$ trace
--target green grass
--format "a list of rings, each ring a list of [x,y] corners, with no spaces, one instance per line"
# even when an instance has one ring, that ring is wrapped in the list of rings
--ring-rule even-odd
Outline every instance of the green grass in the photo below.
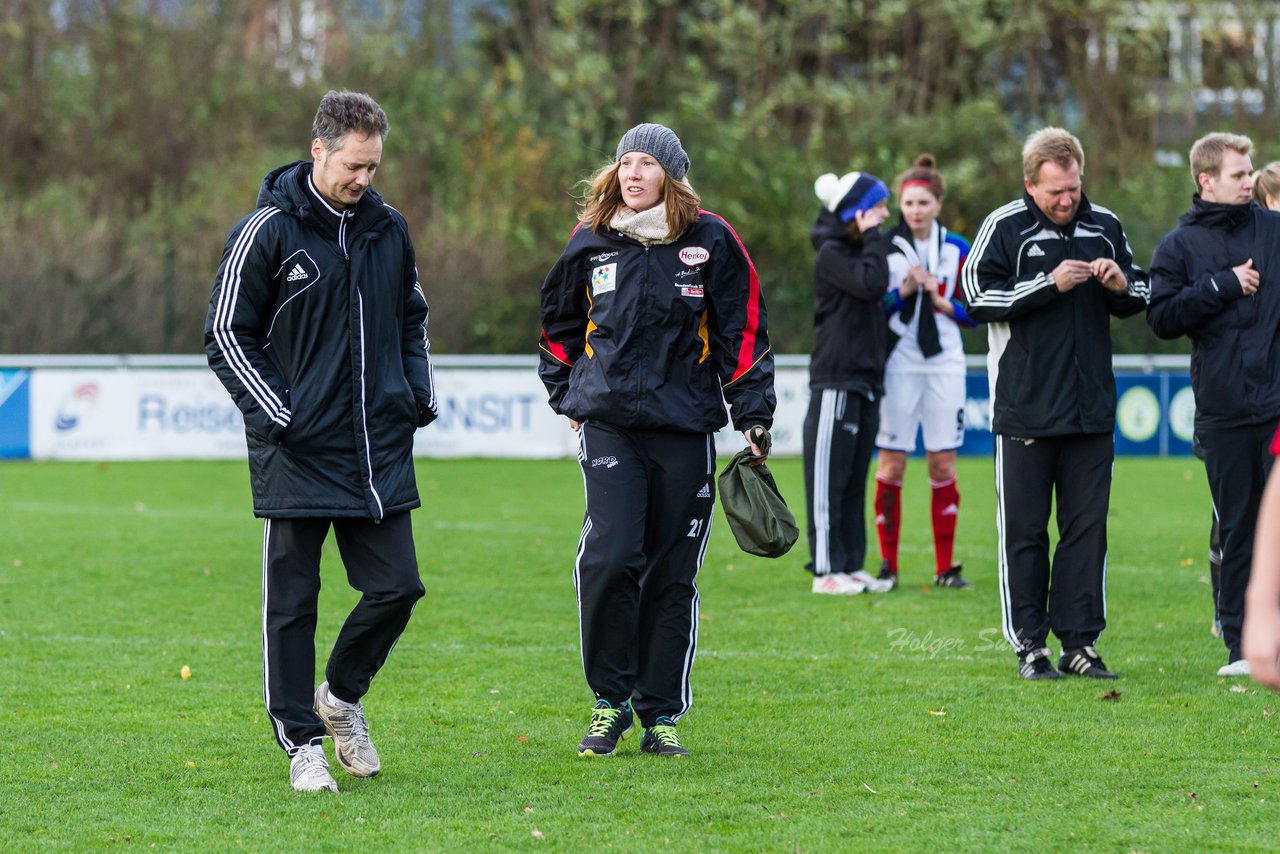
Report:
[[[1210,510],[1202,472],[1195,460],[1119,460],[1111,504],[1108,629],[1098,646],[1121,682],[1023,683],[999,633],[990,460],[961,460],[962,507],[958,551],[976,590],[934,590],[923,461],[908,467],[903,589],[884,596],[826,597],[810,595],[802,548],[772,563],[739,553],[720,514],[700,581],[703,607],[693,709],[680,725],[692,759],[666,762],[638,754],[634,737],[610,760],[581,760],[574,753],[592,701],[581,674],[571,568],[582,513],[581,476],[574,461],[421,461],[423,505],[413,519],[427,596],[366,702],[385,771],[371,781],[339,776],[339,796],[295,795],[262,707],[259,613],[261,523],[252,518],[243,463],[5,464],[0,468],[0,838],[10,850],[128,847],[199,850],[898,851],[1273,851],[1278,781],[1276,697],[1249,683],[1215,677],[1225,651],[1211,635],[1206,553]],[[318,645],[322,660],[353,598],[330,540],[326,552]],[[800,464],[794,458],[773,463],[781,485],[802,513]]]

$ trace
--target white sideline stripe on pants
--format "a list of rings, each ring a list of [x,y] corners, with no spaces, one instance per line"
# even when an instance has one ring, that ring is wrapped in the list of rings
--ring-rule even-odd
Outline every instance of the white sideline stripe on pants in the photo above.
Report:
[[[846,392],[838,389],[822,389],[821,394],[820,411],[815,440],[813,494],[812,498],[815,526],[814,569],[815,575],[825,575],[831,572],[830,547],[830,514],[829,495],[831,452],[837,412],[843,414]]]
[[[1004,471],[1003,436],[998,434],[995,437],[995,480],[997,501],[996,506],[998,585],[999,589],[1002,615],[1002,633],[1015,652],[1020,651],[1022,647],[1013,624],[1009,583],[1009,568],[1006,541]]]
[[[268,650],[267,622],[268,583],[268,559],[272,520],[268,517],[264,522],[262,598],[262,640],[263,662],[263,694],[268,713],[276,733],[277,740],[292,758],[302,747],[293,743],[286,735],[284,723],[271,712],[270,678],[271,674]]]
[[[682,707],[672,718],[677,722],[692,706],[691,671],[696,656],[700,599],[700,592],[697,587],[696,578],[703,564],[710,540],[710,532],[715,517],[713,501],[702,536],[692,582],[694,593],[691,604],[689,644],[685,657],[681,678],[681,687]],[[707,448],[706,467],[708,479],[715,476],[713,434],[706,434]]]

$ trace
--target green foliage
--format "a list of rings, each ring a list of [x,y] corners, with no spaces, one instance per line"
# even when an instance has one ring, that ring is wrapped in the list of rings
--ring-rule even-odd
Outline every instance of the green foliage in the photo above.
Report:
[[[683,137],[692,159],[691,183],[740,232],[763,278],[778,350],[804,353],[811,339],[811,260],[806,234],[816,211],[811,182],[822,171],[860,169],[891,179],[921,151],[934,153],[950,185],[943,219],[971,238],[985,213],[1020,192],[1019,148],[1025,132],[1050,121],[1067,125],[1086,142],[1089,195],[1122,215],[1140,264],[1187,203],[1182,172],[1153,165],[1156,145],[1182,152],[1202,131],[1234,127],[1265,141],[1277,131],[1274,83],[1261,86],[1267,109],[1257,116],[1194,110],[1191,88],[1169,83],[1169,24],[1183,7],[1171,0],[1145,4],[1146,24],[1131,25],[1130,3],[1096,0],[1069,5],[961,0],[835,4],[822,0],[708,0],[615,4],[605,0],[330,2],[322,42],[307,42],[297,3],[262,0],[156,4],[23,1],[0,9],[0,129],[16,167],[0,176],[9,204],[0,216],[0,298],[14,309],[0,332],[0,349],[22,352],[201,350],[201,319],[224,234],[252,205],[262,173],[305,155],[315,103],[328,87],[369,90],[388,110],[392,128],[378,187],[411,222],[433,311],[433,339],[439,352],[530,352],[536,337],[538,287],[574,223],[577,183],[609,159],[620,133],[639,120],[668,122]],[[1263,1],[1234,6],[1246,27],[1231,29],[1207,11],[1208,69],[1222,85],[1258,83],[1242,37],[1276,13]],[[1116,327],[1118,350],[1147,351],[1187,346],[1153,341],[1137,318]]]
[[[582,520],[581,473],[575,461],[421,460],[418,471],[425,506],[412,517],[427,595],[365,702],[384,771],[369,781],[338,775],[339,796],[298,796],[288,787],[286,759],[272,738],[261,694],[261,521],[252,519],[244,463],[7,463],[0,468],[0,680],[8,742],[0,784],[0,837],[27,850],[92,850],[116,845],[186,851],[588,851],[1269,851],[1275,846],[1277,698],[1245,680],[1217,678],[1226,650],[1208,633],[1212,610],[1205,555],[1211,509],[1200,463],[1188,459],[1118,459],[1109,528],[1108,627],[1098,648],[1121,681],[1030,684],[1016,678],[1014,658],[1000,636],[991,461],[962,458],[958,478],[964,495],[957,546],[973,591],[934,589],[925,465],[912,461],[904,491],[903,588],[891,594],[836,598],[809,594],[803,549],[773,563],[741,554],[718,518],[700,576],[699,648],[692,674],[694,705],[679,727],[694,756],[686,763],[639,755],[634,737],[610,760],[584,761],[575,755],[592,699],[582,677],[571,569]],[[353,601],[332,538],[324,550],[317,641],[321,662]],[[783,458],[770,466],[799,510],[801,462]]]

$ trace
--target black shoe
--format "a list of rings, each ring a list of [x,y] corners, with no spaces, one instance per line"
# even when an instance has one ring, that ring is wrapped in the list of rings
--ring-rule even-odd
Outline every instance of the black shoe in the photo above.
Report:
[[[1042,679],[1058,679],[1062,678],[1060,673],[1054,669],[1049,659],[1050,651],[1046,648],[1039,648],[1019,655],[1019,676],[1025,679],[1033,680]]]
[[[962,564],[956,563],[948,570],[936,576],[935,581],[935,585],[940,587],[959,588],[970,588],[973,586],[971,582],[962,577]]]
[[[889,561],[883,560],[877,578],[881,580],[888,580],[892,582],[889,590],[897,589],[899,585],[899,580],[898,573],[893,571],[890,567]]]
[[[661,756],[690,756],[689,752],[681,743],[678,737],[675,724],[670,717],[664,716],[657,718],[653,726],[645,728],[640,744],[640,752]]]
[[[1100,679],[1117,679],[1118,675],[1107,668],[1092,646],[1087,645],[1076,649],[1064,649],[1059,662],[1058,668],[1062,673],[1070,675],[1077,675]]]
[[[604,699],[598,701],[593,709],[588,731],[580,743],[578,749],[579,756],[608,756],[613,753],[619,740],[624,739],[633,726],[634,716],[629,703],[625,703],[616,708]]]

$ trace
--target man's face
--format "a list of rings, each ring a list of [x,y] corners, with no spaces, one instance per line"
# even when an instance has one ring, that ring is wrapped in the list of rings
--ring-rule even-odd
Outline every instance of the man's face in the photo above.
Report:
[[[340,209],[356,205],[371,184],[381,158],[383,145],[381,136],[375,133],[367,136],[351,130],[340,139],[338,148],[329,150],[321,139],[313,139],[312,152],[314,161],[313,181],[318,192],[327,200]]]
[[[1198,178],[1202,199],[1209,202],[1233,205],[1245,204],[1250,201],[1252,186],[1251,176],[1252,165],[1250,156],[1228,148],[1224,154],[1222,165],[1216,176],[1201,172]]]
[[[1064,169],[1055,162],[1047,161],[1040,168],[1036,182],[1025,181],[1025,188],[1040,210],[1056,225],[1064,226],[1071,222],[1077,212],[1081,199],[1082,185],[1079,164],[1073,161],[1068,169]]]

